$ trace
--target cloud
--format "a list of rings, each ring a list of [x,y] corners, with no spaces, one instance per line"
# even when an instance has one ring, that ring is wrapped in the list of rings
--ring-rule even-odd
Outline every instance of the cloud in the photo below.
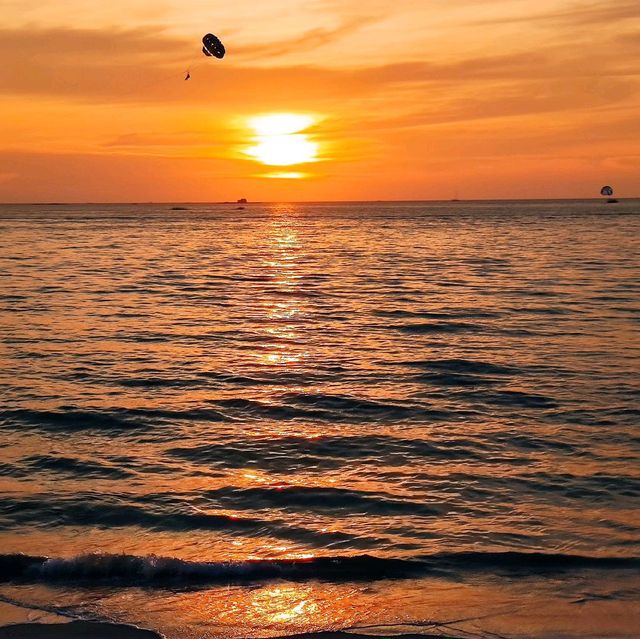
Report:
[[[263,97],[268,106],[269,96],[294,99],[307,94],[321,98],[325,86],[332,86],[340,92],[346,91],[346,84],[352,80],[352,73],[319,68],[290,66],[268,68],[247,66],[236,57],[213,61],[200,57],[200,45],[165,33],[160,29],[96,30],[56,28],[50,29],[6,29],[0,29],[0,56],[4,60],[0,70],[0,92],[7,94],[30,94],[63,97],[96,102],[130,101],[200,103],[218,104],[227,102],[256,101],[256,96]],[[269,50],[282,53],[297,46],[297,40],[245,48],[243,54],[248,57]],[[310,35],[311,42],[329,41],[355,26],[346,25],[333,31],[315,30]],[[184,72],[191,58],[197,61],[189,84],[183,82]]]
[[[237,171],[229,161],[214,159],[177,160],[173,158],[125,155],[24,153],[18,152],[4,153],[0,151],[0,173],[3,165],[11,167],[12,179],[6,183],[0,182],[0,202],[25,200],[20,194],[29,194],[30,201],[139,201],[186,200],[193,199],[193,193],[201,193],[200,200],[228,199],[219,189],[226,188],[227,179],[238,180]]]
[[[535,139],[547,136],[553,146],[570,146],[572,142],[605,145],[637,139],[638,126],[634,126],[635,115],[625,116],[625,112],[636,113],[639,88],[621,81],[608,84],[605,91],[593,86],[591,82],[563,81],[522,85],[512,84],[501,86],[484,95],[469,93],[463,96],[452,96],[449,100],[401,114],[392,113],[386,118],[380,111],[365,118],[347,118],[341,122],[340,136],[368,136],[374,139],[388,139],[392,136],[440,136],[445,129],[449,135],[474,130],[473,140],[484,140],[486,134],[494,140],[504,140],[507,146],[516,138]],[[550,114],[554,114],[551,124],[545,124]]]
[[[640,19],[640,13],[637,0],[608,0],[604,2],[597,2],[586,5],[575,2],[567,9],[538,14],[511,17],[486,19],[474,21],[473,24],[546,23],[572,27],[597,25],[608,26],[614,22]]]
[[[187,145],[202,144],[203,132],[190,131],[190,132],[168,134],[138,133],[129,133],[119,135],[104,144],[104,148],[110,148],[127,149],[145,147],[166,147],[180,145]]]
[[[168,35],[163,27],[126,29],[117,28],[105,29],[43,28],[0,28],[0,55],[32,59],[44,58],[57,64],[74,64],[78,58],[97,63],[107,63],[120,62],[130,56],[143,56],[148,55],[159,60],[167,55],[187,55],[191,48],[199,51],[199,46],[189,43],[186,39]]]
[[[632,48],[636,48],[640,47],[640,30],[636,30],[618,34],[615,40],[616,44],[618,44]]]
[[[247,59],[251,59],[267,57],[272,58],[318,48],[326,44],[334,43],[344,37],[362,29],[376,20],[373,16],[353,18],[334,28],[316,28],[305,31],[300,36],[285,40],[235,47],[232,54]]]
[[[512,52],[438,63],[426,60],[360,67],[326,68],[318,66],[253,66],[235,58],[218,61],[202,60],[192,69],[192,81],[184,83],[183,76],[195,43],[166,34],[160,29],[149,30],[3,29],[0,33],[0,55],[4,62],[0,69],[0,92],[7,94],[28,94],[106,103],[146,102],[150,104],[177,103],[182,106],[206,105],[213,110],[260,103],[265,110],[286,104],[291,108],[314,104],[320,106],[339,101],[374,96],[378,99],[393,99],[394,93],[401,96],[403,91],[430,88],[429,101],[435,104],[453,89],[463,93],[471,83],[515,81],[525,84],[541,78],[567,78],[640,74],[640,62],[636,57],[618,56],[614,46],[601,44],[581,53],[561,46],[550,46],[543,50]],[[355,26],[347,25],[331,32],[320,30],[313,36],[320,40],[331,39]],[[283,53],[295,45],[291,40],[280,44],[258,45],[252,50],[254,56],[261,46],[277,48]],[[46,43],[41,48],[33,43]]]
[[[40,29],[21,28],[13,29],[0,29],[0,56],[4,62],[0,69],[0,92],[7,94],[33,94],[82,98],[86,99],[111,96],[138,89],[143,94],[148,80],[157,81],[166,76],[168,68],[180,69],[193,51],[186,40],[163,34],[161,29],[154,30],[142,29],[123,30],[119,29],[95,30],[62,28]]]

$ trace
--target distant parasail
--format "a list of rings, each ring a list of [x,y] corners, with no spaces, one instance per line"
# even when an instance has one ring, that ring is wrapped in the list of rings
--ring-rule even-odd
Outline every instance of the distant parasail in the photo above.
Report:
[[[203,45],[202,51],[206,56],[221,59],[224,57],[226,51],[224,46],[218,37],[208,32],[202,39]]]

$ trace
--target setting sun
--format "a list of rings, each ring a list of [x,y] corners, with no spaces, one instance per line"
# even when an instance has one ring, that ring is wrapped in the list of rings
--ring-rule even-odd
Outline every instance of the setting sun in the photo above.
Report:
[[[275,113],[250,118],[248,122],[250,127],[260,136],[279,136],[297,133],[309,128],[316,120],[310,115],[299,114]]]
[[[278,113],[254,117],[248,120],[249,127],[255,132],[254,145],[248,148],[244,152],[262,164],[272,166],[288,166],[318,161],[318,143],[312,140],[309,134],[300,132],[309,128],[316,120],[310,115]],[[303,174],[278,174],[278,177],[299,177]]]

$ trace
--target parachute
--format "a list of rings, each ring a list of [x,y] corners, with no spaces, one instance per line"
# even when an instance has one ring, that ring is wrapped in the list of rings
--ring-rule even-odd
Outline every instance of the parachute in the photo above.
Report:
[[[219,59],[223,58],[225,54],[225,48],[219,38],[209,32],[202,38],[203,46],[202,51],[206,57],[215,57]]]
[[[224,46],[218,37],[208,32],[202,39],[203,46],[202,49],[202,53],[206,56],[221,59],[225,56],[226,51]],[[191,76],[191,68],[187,68],[185,74],[184,80],[190,80]]]
[[[601,195],[609,197],[613,195],[613,188],[610,186],[603,186],[600,192]]]

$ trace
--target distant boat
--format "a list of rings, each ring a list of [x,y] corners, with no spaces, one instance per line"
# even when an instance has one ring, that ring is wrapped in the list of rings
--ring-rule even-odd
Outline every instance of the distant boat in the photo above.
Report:
[[[614,198],[611,198],[607,200],[607,203],[611,204],[612,203],[618,203],[618,200]]]
[[[247,203],[247,199],[245,198],[241,198],[237,200],[236,203],[240,204],[244,204]]]

